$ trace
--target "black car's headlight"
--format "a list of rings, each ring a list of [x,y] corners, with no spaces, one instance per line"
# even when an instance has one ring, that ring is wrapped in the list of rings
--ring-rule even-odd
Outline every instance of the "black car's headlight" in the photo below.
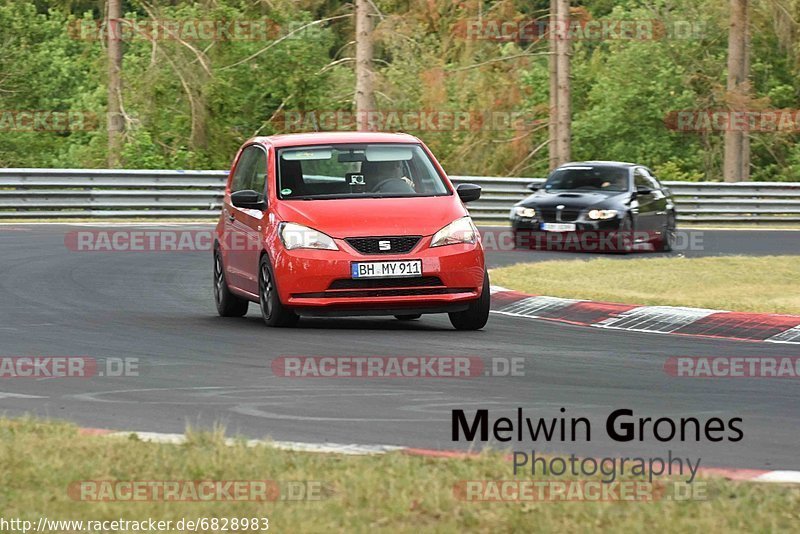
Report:
[[[618,210],[599,210],[595,209],[588,212],[588,218],[594,220],[605,220],[613,218],[618,215]]]
[[[536,209],[529,207],[517,206],[512,209],[512,214],[517,217],[524,218],[532,218],[536,216]]]

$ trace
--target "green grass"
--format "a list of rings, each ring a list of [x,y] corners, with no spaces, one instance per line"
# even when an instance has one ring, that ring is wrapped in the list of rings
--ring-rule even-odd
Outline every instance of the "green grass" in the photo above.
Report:
[[[42,514],[51,519],[109,520],[121,518],[135,520],[147,518],[176,521],[181,518],[269,516],[271,532],[557,532],[613,531],[618,532],[744,532],[794,530],[800,518],[800,489],[791,486],[738,483],[708,478],[708,500],[611,503],[526,503],[467,502],[454,497],[453,485],[460,480],[513,479],[510,461],[497,453],[487,453],[473,459],[430,459],[395,453],[378,456],[346,456],[283,451],[264,446],[224,445],[222,433],[190,433],[184,445],[162,445],[131,439],[79,435],[74,425],[24,420],[0,420],[0,505],[4,519],[19,517],[36,521]],[[323,481],[327,489],[325,498],[311,502],[216,502],[212,503],[160,502],[87,502],[71,500],[66,491],[71,482],[86,480],[265,480],[287,481]]]
[[[648,258],[626,259],[601,258],[585,261],[579,260],[549,261],[515,265],[491,270],[491,279],[493,284],[531,294],[604,301],[649,305],[687,306],[735,311],[790,314],[800,314],[800,256],[775,256],[753,257],[731,256],[727,257],[682,258]]]

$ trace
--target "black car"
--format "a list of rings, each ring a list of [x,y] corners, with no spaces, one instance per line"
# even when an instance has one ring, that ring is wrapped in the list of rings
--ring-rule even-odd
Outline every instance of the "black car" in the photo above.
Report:
[[[531,184],[527,187],[536,193],[515,204],[511,211],[510,218],[517,246],[537,248],[562,248],[566,242],[584,249],[623,252],[630,252],[636,244],[650,242],[656,250],[669,251],[674,245],[676,221],[675,207],[671,193],[655,177],[650,169],[641,165],[620,162],[592,161],[564,164],[553,171],[543,184]]]

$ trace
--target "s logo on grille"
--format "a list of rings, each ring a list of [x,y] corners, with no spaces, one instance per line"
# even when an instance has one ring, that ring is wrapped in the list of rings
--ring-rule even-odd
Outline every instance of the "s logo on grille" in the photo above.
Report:
[[[382,240],[378,241],[378,246],[380,251],[386,251],[391,250],[391,242],[387,240]]]

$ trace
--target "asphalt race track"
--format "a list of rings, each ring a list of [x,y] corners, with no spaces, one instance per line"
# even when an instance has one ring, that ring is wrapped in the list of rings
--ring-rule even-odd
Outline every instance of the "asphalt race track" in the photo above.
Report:
[[[800,254],[800,230],[726,230],[684,229],[677,230],[676,248],[672,253],[655,253],[649,245],[644,245],[641,252],[630,256],[623,256],[603,253],[602,257],[624,259],[647,257],[663,257],[680,255],[687,257],[734,255],[763,256],[768,255],[793,255]],[[597,257],[596,253],[582,252],[574,252],[568,247],[561,250],[546,251],[500,250],[489,255],[488,260],[490,268],[522,262],[568,259],[589,259]],[[488,232],[499,236],[504,232],[508,232],[510,228],[496,227],[483,227],[482,234]],[[503,243],[502,238],[498,237],[495,242]]]
[[[662,367],[669,356],[800,356],[798,346],[609,331],[493,314],[484,332],[456,333],[445,316],[427,316],[419,321],[402,323],[391,318],[303,319],[296,329],[267,329],[253,304],[245,319],[222,319],[215,314],[211,289],[211,255],[207,252],[100,253],[71,251],[64,245],[64,234],[78,227],[22,225],[0,226],[0,342],[0,356],[61,355],[140,359],[139,376],[0,380],[0,411],[8,416],[33,414],[74,421],[83,426],[165,432],[183,432],[188,425],[206,428],[221,422],[230,434],[308,442],[379,444],[448,449],[468,448],[469,444],[450,442],[450,409],[488,408],[493,415],[513,415],[521,405],[529,416],[556,417],[563,406],[569,415],[589,417],[596,432],[591,443],[513,444],[515,449],[575,453],[586,456],[667,456],[700,456],[704,466],[799,469],[800,413],[796,380],[742,379],[683,379],[667,376]],[[525,358],[525,376],[452,379],[403,379],[285,378],[274,375],[269,364],[275,357],[290,356],[387,356],[438,355]],[[743,418],[744,439],[737,443],[658,443],[651,440],[622,444],[602,440],[605,417],[615,408],[632,408],[638,416]],[[705,251],[687,251],[686,256],[704,254],[800,254],[800,233],[789,231],[704,231]],[[490,253],[489,266],[541,259],[587,257],[580,254],[510,251]]]

